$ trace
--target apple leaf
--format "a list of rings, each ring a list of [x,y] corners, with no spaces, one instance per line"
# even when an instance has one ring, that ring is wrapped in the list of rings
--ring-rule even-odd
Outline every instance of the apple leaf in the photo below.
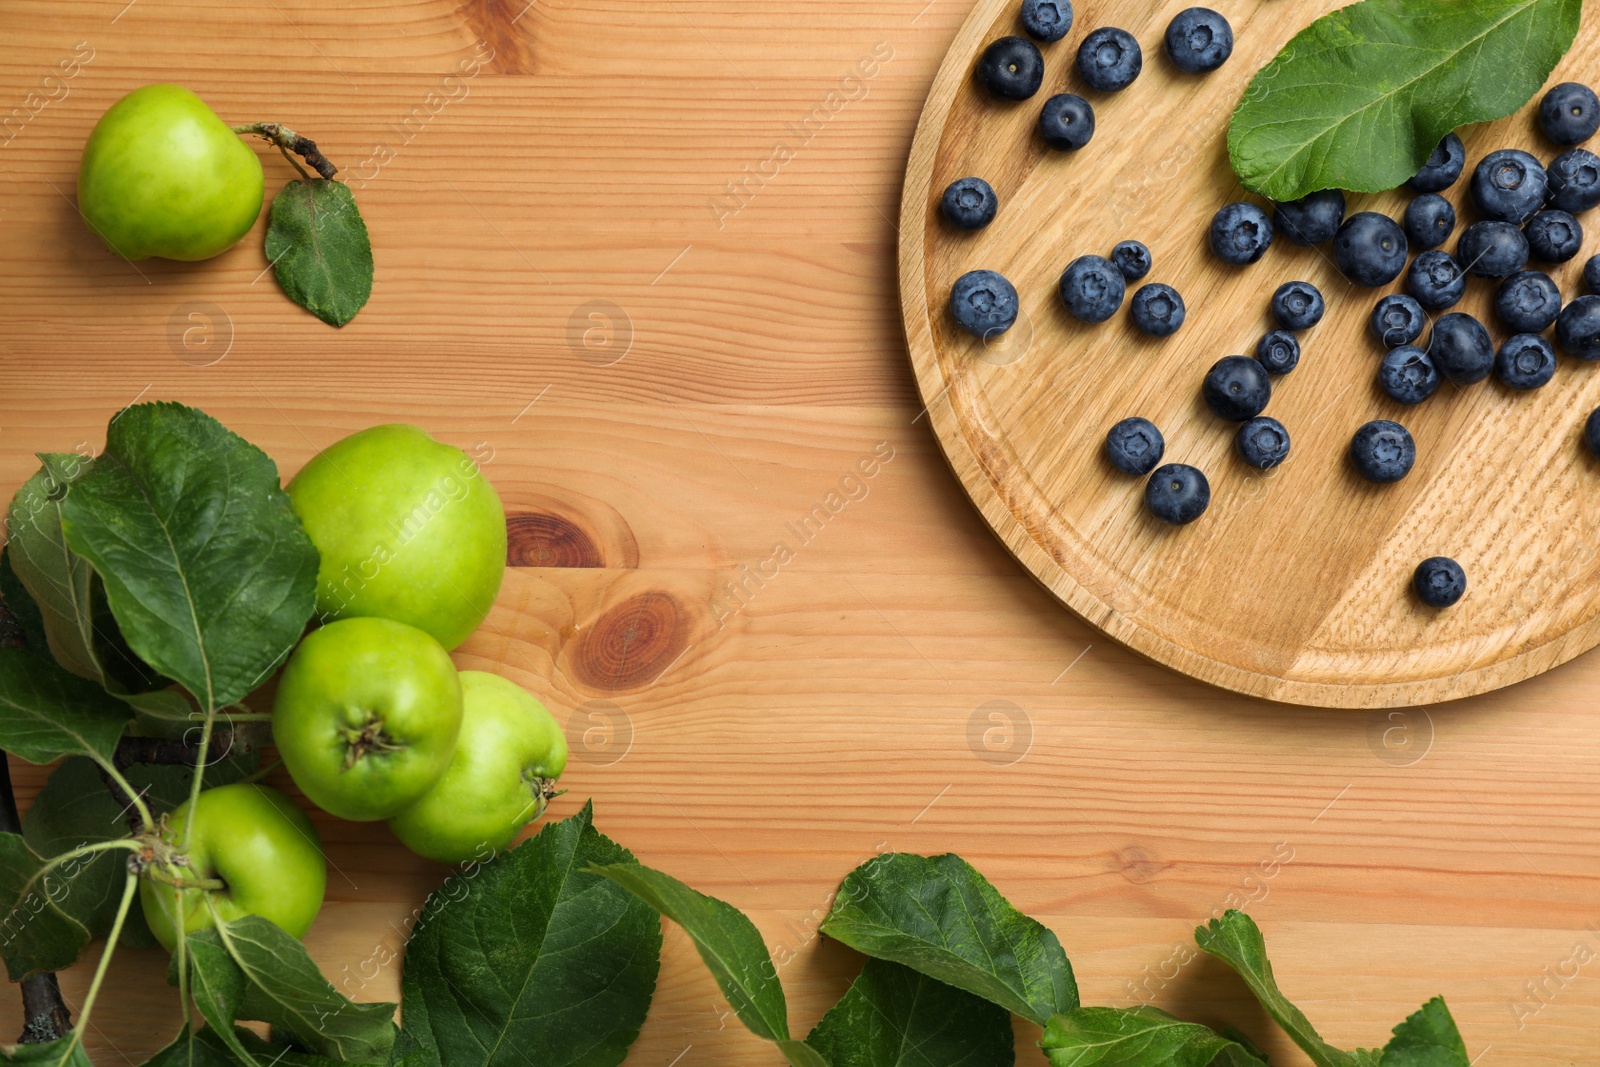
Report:
[[[61,505],[67,544],[91,563],[104,581],[108,602],[130,647],[139,657],[186,688],[208,709],[242,700],[290,652],[312,614],[318,557],[280,486],[277,468],[269,457],[199,410],[172,403],[147,403],[123,409],[108,425],[106,449],[68,489]]]
[[[238,1067],[238,1061],[230,1054],[220,1038],[208,1028],[197,1033],[185,1026],[174,1040],[151,1057],[140,1067]]]
[[[627,891],[587,871],[591,864],[630,863],[632,855],[594,829],[590,805],[575,816],[543,827],[540,833],[491,861],[456,873],[428,898],[404,955],[402,1012],[407,1036],[442,1063],[513,1067],[528,1063],[527,1050],[537,1050],[540,1067],[618,1067],[636,1038],[652,999],[660,961],[661,923],[654,911]]]
[[[1142,1005],[1134,1008],[1082,1007],[1055,1016],[1048,1021],[1041,1044],[1052,1067],[1199,1067],[1252,1064],[1261,1067],[1264,1063],[1236,1043],[1199,1024],[1182,1021],[1159,1009]]]
[[[80,1041],[75,1041],[72,1034],[48,1042],[33,1044],[19,1044],[9,1054],[0,1050],[0,1063],[22,1065],[48,1065],[52,1067],[94,1067]],[[211,1067],[207,1062],[196,1060],[193,1067]]]
[[[325,179],[292,180],[273,200],[265,245],[266,254],[286,295],[325,322],[340,328],[356,315],[370,297],[374,272],[373,255],[368,231],[347,184]]]
[[[1014,1061],[1011,1015],[1002,1008],[891,961],[869,959],[843,998],[821,1020],[805,1040],[834,1067],[1011,1067]]]
[[[196,1006],[214,1037],[243,1063],[252,1063],[253,1059],[236,1035],[234,1024],[241,1014],[246,988],[245,972],[230,957],[220,938],[192,936],[187,938],[190,970],[189,990]],[[170,967],[169,982],[177,985],[178,958],[173,956]]]
[[[42,467],[15,494],[6,515],[7,553],[12,570],[37,605],[52,656],[61,666],[82,677],[103,682],[103,674],[95,649],[91,590],[93,574],[90,564],[67,547],[61,527],[60,505],[71,483],[87,468],[88,460],[76,454],[41,454]]]
[[[133,713],[127,705],[106,693],[100,686],[67,672],[61,667],[21,649],[0,649],[0,748],[34,764],[45,764],[69,755],[87,755],[108,763]]]
[[[90,938],[89,929],[72,912],[70,895],[66,893],[70,875],[53,873],[40,877],[45,863],[18,834],[0,833],[0,950],[12,981],[20,981],[31,973],[62,970],[74,962]]]
[[[1454,1020],[1442,998],[1436,996],[1394,1028],[1392,1037],[1381,1052],[1380,1067],[1469,1067],[1471,1062]]]
[[[44,658],[54,658],[49,648],[41,611],[15,573],[10,560],[10,545],[0,548],[0,608],[5,609],[0,615],[0,621],[8,616],[15,629],[9,631],[0,624],[0,647],[21,647]]]

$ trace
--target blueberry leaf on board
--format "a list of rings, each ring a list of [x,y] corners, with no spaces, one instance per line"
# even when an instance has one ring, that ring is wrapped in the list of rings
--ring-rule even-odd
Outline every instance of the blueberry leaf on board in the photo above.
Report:
[[[1572,43],[1580,22],[1581,0],[1365,0],[1323,16],[1293,38],[1252,80],[1231,119],[1227,141],[1232,164],[1244,187],[1276,201],[1293,200],[1324,188],[1372,193],[1393,188],[1413,177],[1445,134],[1461,126],[1508,116],[1532,98]]]
[[[1214,1063],[1221,1067],[1264,1063],[1237,1044],[1205,1026],[1183,1021],[1154,1007],[1144,1006],[1132,1008],[1082,1007],[1054,1016],[1048,1023],[1040,1043],[1052,1067],[1206,1067]]]
[[[538,1067],[618,1067],[637,1037],[652,999],[660,964],[661,923],[654,911],[622,888],[588,872],[591,865],[630,863],[632,854],[594,829],[588,805],[576,815],[543,827],[539,834],[492,860],[457,872],[427,899],[405,952],[402,980],[405,1041],[414,1041],[444,1064],[468,1063],[492,1067],[518,1067],[529,1062],[529,1050],[536,1050]]]
[[[805,1040],[834,1067],[1011,1067],[1014,1061],[1013,1036],[1010,1016],[1003,1008],[890,961],[869,959],[842,999],[828,1011]]]
[[[1042,1026],[1051,1017],[1078,1007],[1078,994],[1072,968],[1056,935],[1012,906],[976,869],[954,854],[929,857],[892,852],[868,861],[846,877],[820,931],[868,956],[892,960],[974,994]]]
[[[45,861],[33,851],[19,834],[0,833],[0,947],[11,981],[20,981],[32,973],[65,969],[74,962],[91,936],[84,923],[74,916],[71,899],[61,899],[67,880],[52,873],[41,876]]]
[[[325,322],[340,328],[353,318],[371,296],[374,266],[369,234],[347,184],[324,179],[292,180],[273,200],[265,245],[266,254],[286,295]]]
[[[101,687],[23,649],[0,649],[0,748],[33,764],[45,764],[69,755],[86,755],[108,764],[131,717],[133,709],[105,692]]]

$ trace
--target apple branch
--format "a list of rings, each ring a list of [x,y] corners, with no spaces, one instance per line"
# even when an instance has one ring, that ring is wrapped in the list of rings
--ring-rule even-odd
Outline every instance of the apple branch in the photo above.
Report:
[[[338,169],[321,152],[313,141],[278,123],[259,122],[233,127],[234,132],[241,135],[251,134],[258,135],[277,147],[305,179],[309,177],[294,156],[301,156],[323,179],[332,180]]]

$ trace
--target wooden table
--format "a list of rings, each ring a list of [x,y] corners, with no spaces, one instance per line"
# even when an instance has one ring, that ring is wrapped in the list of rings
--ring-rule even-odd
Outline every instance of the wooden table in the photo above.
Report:
[[[1505,692],[1423,712],[1321,713],[1236,698],[1140,660],[1063,610],[1012,562],[967,503],[920,416],[899,326],[893,254],[900,174],[927,85],[968,6],[959,0],[814,0],[775,6],[739,0],[348,0],[10,0],[0,12],[0,281],[3,303],[0,487],[7,494],[34,469],[33,452],[98,446],[109,414],[140,397],[200,404],[295,470],[318,448],[366,424],[403,419],[492,456],[487,468],[516,517],[515,563],[490,623],[460,651],[461,666],[503,670],[574,722],[575,755],[556,816],[594,797],[600,827],[645,860],[749,911],[781,958],[795,1027],[802,1034],[843,990],[859,961],[814,933],[831,889],[875,850],[959,851],[1063,938],[1088,1003],[1151,1002],[1207,1023],[1238,1022],[1283,1063],[1303,1063],[1221,966],[1187,959],[1193,925],[1229,903],[1245,903],[1266,929],[1282,983],[1336,1044],[1381,1044],[1389,1028],[1431,994],[1444,993],[1479,1064],[1591,1063],[1600,1021],[1600,963],[1571,964],[1600,952],[1600,779],[1593,655]],[[316,138],[356,188],[379,256],[372,303],[340,332],[288,304],[265,273],[259,234],[206,265],[122,262],[85,230],[72,204],[78,151],[97,115],[122,92],[157,79],[188,84],[232,122],[277,118]],[[307,942],[330,975],[367,1000],[397,995],[399,925],[443,875],[373,828],[319,818],[332,867],[329,902]],[[669,928],[657,1001],[630,1062],[658,1067],[773,1062],[772,1051],[738,1027],[680,930]],[[160,953],[121,953],[88,1042],[100,1064],[134,1062],[165,1039],[177,1014]],[[14,1000],[0,997],[0,1035],[20,1028]],[[24,804],[44,778],[25,766],[17,774]],[[87,983],[82,964],[62,978],[74,1003]],[[57,62],[92,53],[63,81]],[[290,173],[262,150],[271,183]]]

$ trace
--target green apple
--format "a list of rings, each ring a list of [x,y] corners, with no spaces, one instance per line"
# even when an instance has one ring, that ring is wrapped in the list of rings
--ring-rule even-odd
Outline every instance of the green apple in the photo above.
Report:
[[[355,822],[388,819],[417,801],[437,782],[450,762],[462,721],[462,693],[450,655],[427,633],[400,622],[372,617],[341,620],[311,632],[301,641],[281,674],[273,712],[273,737],[290,776],[312,802],[329,813]]]
[[[368,616],[397,620],[428,631],[448,650],[457,646],[486,618],[501,585],[506,565],[507,534],[505,516],[498,494],[473,460],[456,448],[439,442],[415,426],[399,424],[374,427],[342,439],[314,457],[287,486],[292,504],[321,556],[316,607],[322,619]]]
[[[90,134],[80,162],[77,205],[91,228],[115,251],[132,261],[154,256],[187,261],[209,259],[234,245],[251,229],[262,209],[264,193],[263,168],[255,152],[193,92],[176,85],[154,84],[130,92],[105,112]]]
[[[391,828],[403,843],[423,857],[457,864],[487,858],[511,844],[524,826],[543,811],[553,782],[566,769],[567,745],[560,726],[546,708],[527,691],[498,675],[466,670],[460,674],[463,703],[462,727],[456,750],[443,776],[418,802],[388,821]]]
[[[285,794],[264,785],[239,783],[204,790],[196,800],[186,865],[157,862],[139,884],[141,905],[151,931],[170,952],[176,945],[179,914],[187,934],[214,926],[213,910],[225,922],[253,914],[270,920],[295,937],[303,937],[323,904],[327,868],[318,836],[308,817]],[[192,816],[186,801],[170,817],[162,839],[176,849]],[[185,881],[218,880],[223,888],[178,888],[156,877]]]

